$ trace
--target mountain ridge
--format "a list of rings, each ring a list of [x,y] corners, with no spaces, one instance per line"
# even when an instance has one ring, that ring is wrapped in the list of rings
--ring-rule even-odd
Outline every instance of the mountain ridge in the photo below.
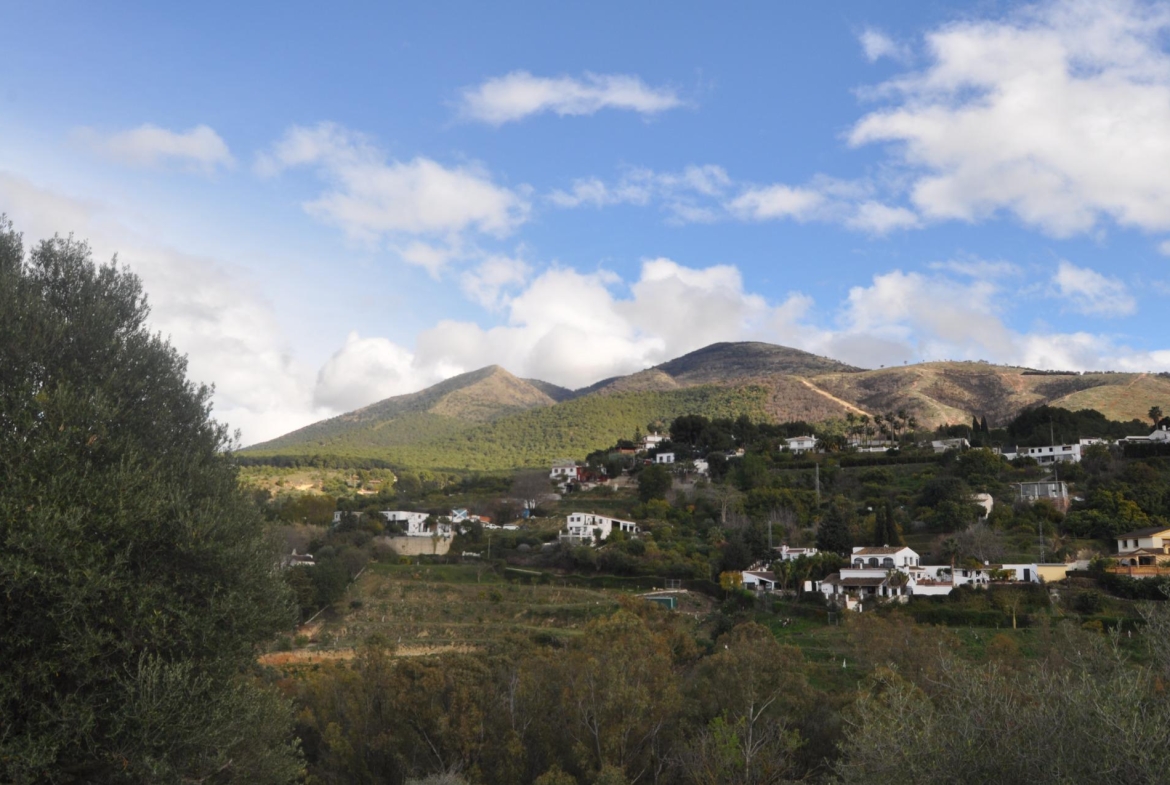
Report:
[[[932,362],[867,370],[791,348],[760,343],[716,343],[644,370],[572,390],[536,379],[522,379],[495,365],[456,376],[420,391],[380,401],[242,450],[243,456],[347,455],[418,464],[418,468],[507,468],[501,464],[513,459],[514,467],[539,465],[547,459],[599,448],[651,421],[691,413],[722,417],[743,414],[767,420],[817,422],[845,417],[849,413],[870,415],[903,409],[925,427],[970,421],[971,416],[986,417],[992,425],[1004,423],[1029,406],[1048,404],[1072,409],[1093,408],[1116,420],[1143,419],[1150,406],[1170,407],[1170,378],[1145,374],[1111,373],[1042,373],[1023,368],[976,362]]]

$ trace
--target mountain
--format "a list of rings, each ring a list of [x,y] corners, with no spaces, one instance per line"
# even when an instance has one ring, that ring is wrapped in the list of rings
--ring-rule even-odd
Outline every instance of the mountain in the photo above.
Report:
[[[901,409],[914,416],[923,427],[969,422],[972,416],[986,417],[991,425],[1002,425],[1028,406],[1046,404],[1071,409],[1092,408],[1117,421],[1143,420],[1153,404],[1170,411],[1170,378],[1163,375],[1112,373],[1054,373],[976,362],[938,362],[865,370],[795,349],[761,343],[717,343],[643,371],[604,380],[575,392],[540,380],[519,379],[496,365],[455,377],[420,392],[391,398],[243,450],[253,457],[334,456],[358,460],[374,458],[417,469],[490,470],[543,465],[556,458],[577,457],[631,435],[650,422],[692,413],[713,417],[746,414],[756,419],[815,422],[846,417],[848,413],[872,415]]]
[[[249,447],[247,452],[274,454],[331,454],[372,456],[380,451],[453,434],[493,419],[537,407],[553,406],[571,392],[551,384],[520,379],[498,366],[492,366],[456,376],[418,392],[386,399],[354,411],[315,423],[270,441]]]

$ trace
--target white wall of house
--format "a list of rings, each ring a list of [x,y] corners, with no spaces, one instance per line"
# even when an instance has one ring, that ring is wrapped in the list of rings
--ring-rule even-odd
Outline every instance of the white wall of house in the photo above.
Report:
[[[1082,453],[1082,447],[1080,443],[1032,447],[1019,447],[1017,456],[1034,458],[1041,465],[1061,462],[1080,462]]]
[[[574,512],[568,516],[566,526],[560,535],[562,539],[580,540],[585,544],[591,544],[599,539],[606,540],[615,529],[629,534],[637,534],[639,530],[635,522],[598,515],[592,513]]]
[[[664,453],[658,453],[655,457],[655,464],[671,464],[675,463],[675,453],[671,452],[666,452]]]
[[[800,436],[785,439],[788,449],[794,453],[801,453],[815,449],[817,442],[816,436]]]

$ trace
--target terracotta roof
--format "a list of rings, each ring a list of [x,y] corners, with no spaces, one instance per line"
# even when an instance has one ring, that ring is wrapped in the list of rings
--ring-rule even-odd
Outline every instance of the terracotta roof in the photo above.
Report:
[[[832,573],[824,578],[821,582],[823,584],[837,585],[841,582],[840,573]]]
[[[1167,556],[1168,554],[1161,550],[1157,550],[1146,548],[1141,548],[1133,550],[1118,552],[1118,557],[1143,556]]]
[[[904,550],[907,546],[888,546],[878,547],[863,547],[853,552],[853,555],[892,555]]]

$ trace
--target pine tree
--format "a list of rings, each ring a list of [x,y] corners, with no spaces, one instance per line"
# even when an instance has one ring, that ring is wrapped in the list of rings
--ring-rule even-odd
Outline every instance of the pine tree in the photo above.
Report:
[[[823,551],[842,554],[846,554],[851,551],[853,540],[847,513],[840,502],[830,505],[819,525],[817,530],[816,543],[818,549]]]

